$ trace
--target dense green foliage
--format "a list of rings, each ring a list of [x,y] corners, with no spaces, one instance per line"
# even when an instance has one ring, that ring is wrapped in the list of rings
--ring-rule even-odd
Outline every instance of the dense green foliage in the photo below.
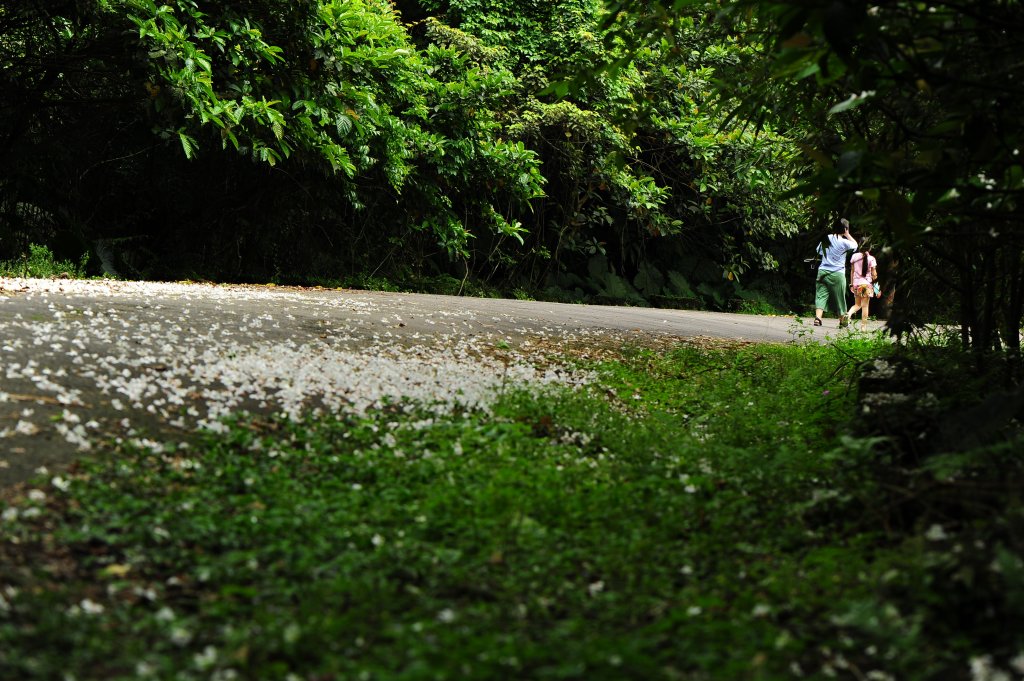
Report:
[[[99,238],[119,245],[133,239],[149,250],[170,248],[171,269],[199,258],[201,264],[243,274],[316,266],[315,254],[334,247],[339,256],[385,245],[395,225],[426,232],[449,254],[463,253],[468,245],[467,219],[477,228],[515,236],[517,229],[494,208],[524,202],[540,193],[541,180],[532,153],[515,143],[495,139],[491,112],[462,106],[466,100],[487,100],[504,92],[503,77],[467,69],[461,56],[441,49],[422,53],[413,47],[386,2],[346,2],[232,5],[182,2],[158,6],[142,1],[74,4],[54,10],[21,5],[0,15],[8,23],[3,40],[11,96],[5,109],[5,217],[14,224],[9,240],[37,233],[87,246]],[[496,178],[504,179],[504,189],[483,187]],[[201,257],[207,248],[221,249],[210,257]]]
[[[738,48],[695,22],[679,29],[678,44],[652,44],[614,75],[601,75],[567,98],[541,93],[567,73],[587,71],[627,53],[627,43],[604,44],[598,0],[502,3],[362,0],[322,0],[291,3],[99,0],[81,3],[0,3],[0,56],[5,76],[0,112],[0,256],[17,257],[32,242],[49,244],[62,257],[95,250],[104,270],[130,276],[198,276],[290,280],[362,274],[474,276],[508,289],[516,286],[560,296],[727,306],[748,293],[738,278],[774,269],[787,252],[774,241],[799,230],[798,206],[779,197],[791,184],[793,151],[783,138],[728,126],[709,104],[710,79],[725,76],[741,62]],[[761,294],[784,306],[787,292],[777,284]]]
[[[1024,109],[1024,67],[1019,59],[1024,15],[1018,2],[996,0],[972,3],[903,1],[873,4],[827,0],[759,2],[745,0],[711,3],[695,0],[626,0],[612,4],[645,30],[647,43],[673,34],[695,13],[712,16],[763,57],[750,62],[747,79],[721,82],[722,93],[742,103],[737,110],[739,118],[781,124],[799,142],[808,166],[800,184],[821,223],[837,213],[846,215],[892,249],[885,262],[892,283],[898,283],[896,330],[941,316],[960,320],[963,343],[981,353],[1004,346],[1019,354],[1024,294],[1024,234],[1020,226],[1020,200],[1024,190],[1024,166],[1020,158]]]
[[[819,21],[811,20],[783,46],[776,72],[789,76],[810,72],[834,129],[809,139],[810,151],[821,164],[808,186],[818,193],[821,206],[853,205],[875,224],[875,231],[908,255],[913,277],[950,288],[963,326],[963,338],[981,352],[1002,343],[1019,350],[1024,283],[1021,273],[1024,233],[1020,228],[1020,198],[1024,190],[1024,167],[1019,156],[1024,72],[1017,59],[1024,15],[1016,3],[988,2],[969,9],[957,2],[920,4],[903,2],[869,11],[850,7],[840,17],[825,13]],[[819,109],[808,120],[826,121]],[[778,19],[799,18],[787,9]]]
[[[84,254],[77,264],[69,260],[63,261],[57,260],[49,248],[35,244],[30,244],[28,253],[23,257],[16,260],[6,261],[0,261],[0,276],[47,278],[53,277],[64,278],[85,278],[89,257],[88,253]]]
[[[1004,668],[1020,650],[1024,620],[1019,459],[1006,456],[1013,441],[991,448],[968,469],[950,456],[916,487],[895,489],[891,468],[873,452],[872,439],[850,439],[845,425],[856,409],[858,365],[882,349],[862,340],[832,347],[679,348],[667,354],[642,351],[602,367],[592,394],[506,395],[491,413],[434,414],[392,409],[367,417],[299,423],[238,420],[229,431],[192,448],[138,441],[87,461],[72,475],[40,480],[41,490],[6,508],[0,536],[0,672],[12,678],[330,678],[404,679],[445,678],[729,679],[795,677],[935,679],[965,677],[971,663]],[[958,498],[970,513],[948,515]]]

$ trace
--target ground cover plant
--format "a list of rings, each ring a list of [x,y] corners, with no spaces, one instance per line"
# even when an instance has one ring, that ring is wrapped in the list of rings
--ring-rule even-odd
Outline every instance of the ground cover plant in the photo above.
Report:
[[[893,531],[870,506],[885,491],[874,475],[875,440],[850,437],[847,425],[858,406],[857,381],[865,363],[892,351],[874,339],[850,338],[829,346],[683,345],[664,352],[628,348],[619,358],[590,364],[597,377],[591,390],[504,394],[490,409],[447,414],[398,403],[367,415],[295,422],[237,417],[226,431],[188,448],[145,440],[122,441],[65,473],[48,474],[4,503],[0,528],[0,676],[7,678],[327,679],[560,678],[617,679],[857,678],[1009,678],[1024,667],[1020,638],[1024,567],[1006,543],[976,544],[994,535],[977,519],[964,547],[960,530],[922,514],[920,523]],[[952,592],[975,609],[972,629],[958,629],[944,606]],[[1022,525],[1020,501],[1009,498],[997,525]]]
[[[27,252],[17,259],[0,261],[0,276],[44,278],[85,278],[90,255],[86,252],[77,263],[67,260],[58,260],[48,247],[35,244],[30,244]]]

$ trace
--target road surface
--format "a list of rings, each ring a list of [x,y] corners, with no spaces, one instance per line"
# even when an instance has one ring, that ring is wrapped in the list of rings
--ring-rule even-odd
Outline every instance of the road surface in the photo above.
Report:
[[[554,354],[629,343],[666,343],[695,337],[763,342],[821,342],[840,333],[834,319],[815,329],[806,319],[673,310],[339,290],[135,282],[0,279],[0,488],[28,479],[41,466],[58,468],[110,436],[130,437],[153,446],[179,436],[184,443],[197,427],[218,429],[220,417],[242,409],[296,415],[308,409],[362,410],[407,396],[426,402],[484,404],[489,394],[510,383],[572,382],[585,380],[550,363]]]

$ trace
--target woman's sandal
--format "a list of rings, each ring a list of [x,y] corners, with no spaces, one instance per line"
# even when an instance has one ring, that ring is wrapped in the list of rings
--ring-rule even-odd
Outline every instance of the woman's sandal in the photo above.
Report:
[[[816,317],[813,322],[814,327],[815,326],[822,326],[822,321],[821,319]]]

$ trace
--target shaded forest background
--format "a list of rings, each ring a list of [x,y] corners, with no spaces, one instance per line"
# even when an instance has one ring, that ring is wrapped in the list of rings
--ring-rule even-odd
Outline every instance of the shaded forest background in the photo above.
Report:
[[[199,3],[182,0],[159,6],[148,2],[9,3],[0,16],[6,79],[0,147],[3,154],[0,257],[16,257],[30,242],[49,243],[62,258],[100,251],[93,264],[128,276],[298,282],[376,276],[398,280],[439,275],[554,298],[727,308],[743,297],[785,308],[806,294],[808,276],[783,277],[777,268],[799,256],[792,238],[811,226],[798,201],[781,199],[799,166],[792,143],[778,132],[727,125],[713,105],[712,78],[739,78],[749,51],[710,22],[690,21],[667,40],[633,50],[628,36],[610,36],[600,2],[593,0],[479,2],[381,1]],[[592,78],[569,96],[538,94],[569,74],[591,73],[630,53],[630,65]]]
[[[804,263],[827,224],[845,214],[859,236],[872,236],[897,330],[924,321],[960,321],[965,346],[1019,345],[1022,285],[1017,200],[1024,179],[1017,146],[1021,104],[1018,61],[1021,14],[1014,3],[990,2],[968,9],[955,4],[804,2],[738,2],[554,0],[325,0],[224,2],[124,0],[0,3],[0,159],[0,258],[16,258],[42,242],[64,258],[90,253],[92,269],[132,277],[304,283],[432,280],[456,293],[470,288],[551,299],[761,311],[807,310],[813,274]]]

